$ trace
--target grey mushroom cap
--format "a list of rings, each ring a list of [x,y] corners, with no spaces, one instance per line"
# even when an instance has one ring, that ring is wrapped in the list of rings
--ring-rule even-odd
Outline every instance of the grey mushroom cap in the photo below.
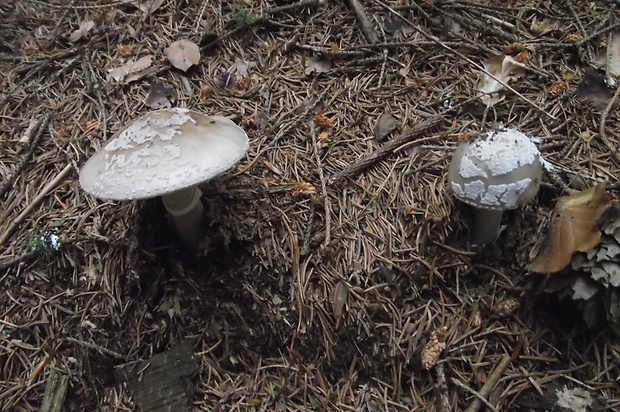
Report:
[[[543,170],[540,152],[534,143],[524,134],[519,131],[511,129],[484,132],[471,139],[460,144],[455,151],[448,172],[448,183],[451,190],[458,199],[477,208],[493,210],[506,210],[516,208],[532,200],[536,195],[540,185]]]
[[[87,193],[100,198],[114,200],[132,200],[160,196],[199,184],[216,176],[233,167],[247,152],[249,145],[247,134],[229,119],[219,116],[209,116],[182,108],[172,108],[150,112],[132,122],[118,132],[97,152],[85,163],[80,172],[80,184]]]

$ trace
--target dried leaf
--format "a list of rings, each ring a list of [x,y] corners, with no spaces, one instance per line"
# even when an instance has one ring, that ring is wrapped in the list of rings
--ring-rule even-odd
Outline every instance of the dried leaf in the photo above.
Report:
[[[149,92],[145,101],[145,105],[153,109],[157,109],[168,108],[172,106],[172,102],[175,100],[175,96],[174,89],[163,81],[154,80],[151,83]]]
[[[334,292],[333,298],[333,302],[334,314],[339,324],[339,322],[341,317],[346,303],[348,298],[349,288],[348,284],[344,281],[340,280],[336,286]]]
[[[125,64],[119,67],[108,70],[109,77],[114,80],[118,82],[125,80],[128,75],[136,73],[141,71],[149,67],[152,63],[153,55],[144,56],[137,60],[132,60]]]
[[[436,329],[432,332],[429,340],[424,347],[422,351],[421,357],[422,365],[424,369],[429,370],[437,363],[442,352],[446,347],[446,336],[447,328],[444,326]]]
[[[314,73],[323,73],[327,72],[332,69],[332,63],[331,59],[314,56],[306,61],[305,68],[305,74],[308,75]]]
[[[375,137],[378,141],[384,140],[390,133],[396,129],[397,125],[397,120],[390,112],[385,112],[380,116],[375,125],[373,130]]]
[[[76,42],[88,34],[88,33],[95,25],[94,21],[90,20],[86,21],[84,21],[79,24],[79,28],[71,33],[69,37],[69,40],[74,43]]]
[[[514,58],[505,54],[501,54],[486,61],[484,64],[485,69],[499,80],[506,84],[521,77],[525,71],[525,66]],[[477,86],[477,90],[481,95],[481,101],[489,107],[503,100],[504,96],[497,93],[504,89],[504,86],[492,77],[484,72]]]
[[[542,273],[553,273],[561,270],[569,264],[574,253],[581,251],[587,251],[596,245],[601,235],[596,223],[612,203],[605,190],[606,181],[594,187],[570,196],[561,197],[557,202],[554,213],[555,217],[551,225],[550,231],[544,246],[529,266],[532,271]]]
[[[200,60],[200,50],[197,44],[188,40],[180,40],[172,43],[169,47],[165,49],[165,54],[167,58],[174,67],[185,72],[193,65],[198,64]]]

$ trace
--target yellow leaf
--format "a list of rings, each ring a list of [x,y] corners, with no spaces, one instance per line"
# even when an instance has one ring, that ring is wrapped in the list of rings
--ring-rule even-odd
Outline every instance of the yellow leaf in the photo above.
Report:
[[[587,251],[596,245],[601,235],[597,227],[597,222],[610,205],[611,201],[605,191],[607,182],[603,182],[595,187],[580,192],[570,196],[565,196],[558,199],[554,213],[554,217],[549,234],[542,249],[531,263],[530,268],[533,272],[546,273],[558,272],[563,269],[569,264],[574,253],[581,251]]]

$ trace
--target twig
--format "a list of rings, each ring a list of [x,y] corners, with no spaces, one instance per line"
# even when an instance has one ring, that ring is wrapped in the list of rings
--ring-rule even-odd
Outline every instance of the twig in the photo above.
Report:
[[[435,36],[430,34],[416,26],[413,22],[403,16],[381,0],[372,0],[375,2],[385,8],[403,21],[410,25],[413,29],[428,39],[434,42],[442,48],[455,55],[467,62],[496,81],[504,87],[535,108],[549,117],[555,120],[557,116],[555,116],[536,104],[536,103],[526,97],[502,80],[487,70],[482,66],[472,60],[464,54],[445,45],[440,39]]]
[[[324,173],[318,146],[316,129],[314,121],[310,121],[310,126],[312,137],[313,154],[315,159],[321,184],[321,190],[324,202],[325,226],[325,231],[324,246],[326,247],[330,244],[331,207],[327,189],[327,184]]]
[[[66,337],[67,341],[83,346],[89,349],[94,350],[100,353],[108,355],[118,359],[126,361],[126,357],[116,352],[96,344],[77,339],[70,337]]]
[[[418,124],[413,128],[404,132],[400,135],[392,139],[372,153],[361,158],[338,173],[331,179],[331,183],[341,182],[348,178],[354,177],[368,167],[375,164],[394,152],[402,146],[411,142],[418,137],[441,123],[444,119],[444,115],[440,114],[431,117]],[[432,138],[425,138],[416,143],[421,143]]]
[[[374,29],[370,20],[367,15],[363,6],[358,0],[346,0],[346,1],[354,12],[360,24],[362,32],[367,41],[372,44],[378,42],[378,37]]]
[[[459,387],[467,392],[471,393],[475,398],[470,405],[466,412],[477,412],[483,402],[492,412],[499,412],[487,399],[473,389],[461,382],[454,378],[452,378],[451,381],[453,384]]]
[[[482,403],[489,407],[494,411],[497,411],[487,400],[494,388],[506,369],[512,361],[512,357],[505,353],[498,364],[490,374],[487,380],[478,393],[464,386],[462,383],[453,379],[453,382],[465,389],[471,390],[475,397],[475,398],[465,412],[477,412]]]
[[[37,145],[40,140],[44,130],[46,129],[50,117],[48,113],[42,118],[37,120],[27,131],[29,135],[28,148],[15,168],[13,174],[5,179],[0,186],[0,197],[4,196],[7,190],[13,186],[13,184],[19,175],[23,170],[32,156]]]
[[[57,176],[42,189],[42,190],[9,226],[5,231],[0,238],[0,246],[4,244],[10,237],[15,229],[45,197],[57,184],[61,182],[72,169],[72,165],[68,163],[63,170],[59,172]]]
[[[450,412],[451,410],[448,395],[448,388],[444,369],[442,363],[437,363],[434,368],[437,376],[436,392],[437,391],[439,399],[438,412]]]

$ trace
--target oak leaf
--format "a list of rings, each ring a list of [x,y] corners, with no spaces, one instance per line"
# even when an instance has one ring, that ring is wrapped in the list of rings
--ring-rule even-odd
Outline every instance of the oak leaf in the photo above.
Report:
[[[586,251],[594,247],[602,236],[597,226],[598,221],[612,203],[606,192],[606,181],[594,187],[569,196],[564,196],[558,199],[554,212],[554,218],[544,246],[531,263],[530,268],[533,272],[548,273],[558,272],[568,266],[573,255],[579,251]]]

